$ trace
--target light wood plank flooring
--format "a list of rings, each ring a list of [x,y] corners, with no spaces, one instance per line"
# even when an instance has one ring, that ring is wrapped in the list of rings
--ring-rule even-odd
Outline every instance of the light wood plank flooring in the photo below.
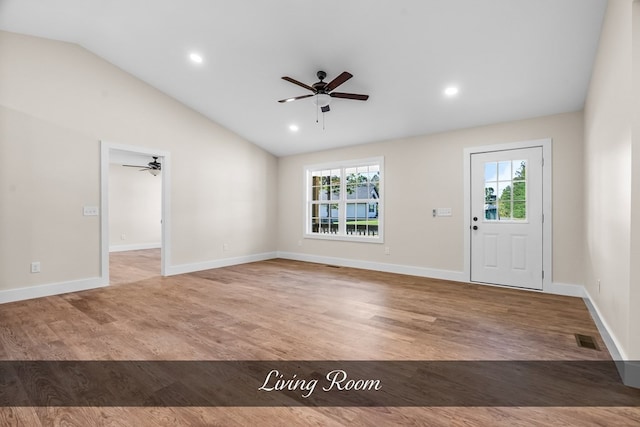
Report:
[[[277,259],[165,278],[160,277],[159,250],[111,254],[113,287],[0,305],[0,359],[5,360],[609,360],[610,356],[582,300],[542,294]],[[640,425],[640,408],[160,408],[0,408],[0,425],[50,426],[129,425],[135,426],[180,425],[305,425],[544,426],[635,426]],[[595,336],[602,352],[577,347],[573,333]]]
[[[130,283],[161,276],[161,249],[148,249],[144,250],[117,252],[110,253],[110,285],[116,285]]]

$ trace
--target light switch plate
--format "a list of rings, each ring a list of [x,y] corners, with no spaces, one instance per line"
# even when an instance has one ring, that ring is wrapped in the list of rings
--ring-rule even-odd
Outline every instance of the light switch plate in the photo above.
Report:
[[[98,216],[99,214],[99,208],[96,206],[84,206],[83,209],[83,215],[86,216]]]
[[[452,208],[438,208],[437,211],[437,216],[442,217],[448,217],[452,216]]]

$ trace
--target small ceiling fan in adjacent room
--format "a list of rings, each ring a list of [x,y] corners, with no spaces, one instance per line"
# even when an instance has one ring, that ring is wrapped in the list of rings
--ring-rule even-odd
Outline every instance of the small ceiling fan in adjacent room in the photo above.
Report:
[[[280,104],[306,98],[314,97],[312,101],[320,108],[323,113],[330,111],[329,104],[332,98],[338,98],[365,101],[370,97],[367,95],[339,92],[332,91],[344,83],[354,76],[345,71],[328,83],[323,81],[326,77],[326,72],[318,70],[317,75],[319,81],[310,86],[287,76],[282,77],[282,79],[302,87],[312,92],[311,94],[304,95],[296,97],[279,100]]]
[[[132,167],[141,168],[140,171],[149,171],[152,175],[156,176],[160,174],[161,168],[161,164],[162,163],[158,162],[158,157],[154,156],[152,161],[147,164],[149,165],[145,166],[133,165],[122,165],[125,167]]]

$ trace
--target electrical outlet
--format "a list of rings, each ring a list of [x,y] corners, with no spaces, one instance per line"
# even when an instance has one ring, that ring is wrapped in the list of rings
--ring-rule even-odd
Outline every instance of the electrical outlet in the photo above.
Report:
[[[298,246],[302,246],[303,244],[302,240],[298,240]]]
[[[31,265],[31,273],[40,273],[41,271],[41,266],[40,262],[32,262]]]
[[[385,247],[385,255],[390,255],[390,247]]]
[[[228,243],[223,243],[223,250],[224,252],[228,251],[229,247]]]
[[[120,238],[122,239],[120,240],[124,240],[122,241],[126,240],[126,234],[122,233]]]
[[[601,287],[601,282],[599,278],[597,281],[598,289],[598,293],[600,293]]]

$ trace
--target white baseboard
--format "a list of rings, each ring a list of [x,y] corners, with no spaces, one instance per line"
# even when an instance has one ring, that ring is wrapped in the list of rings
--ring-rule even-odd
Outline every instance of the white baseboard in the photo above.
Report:
[[[621,371],[621,376],[625,385],[636,388],[640,388],[640,361],[620,361],[622,362],[617,362],[618,370]]]
[[[278,257],[281,258],[308,262],[341,266],[408,275],[460,282],[470,283],[467,276],[463,272],[393,264],[348,259],[287,252],[278,252]],[[544,293],[583,298],[585,295],[584,287],[580,285],[576,285],[559,283],[552,283],[548,289],[544,289]],[[494,285],[477,284],[481,286],[493,286],[512,289],[513,287]]]
[[[626,360],[628,358],[619,341],[606,321],[597,305],[585,287],[585,303],[611,355],[614,360]]]
[[[585,303],[610,353],[616,364],[617,369],[624,384],[631,387],[640,388],[640,361],[630,361],[616,336],[611,332],[612,330],[607,323],[597,305],[591,297],[588,291],[585,288]]]
[[[276,252],[268,252],[266,253],[256,254],[245,256],[200,262],[197,263],[169,266],[166,272],[166,276],[170,276],[189,273],[199,271],[224,267],[247,263],[261,261],[276,258]]]
[[[109,252],[118,252],[138,250],[151,249],[157,249],[162,247],[160,242],[156,243],[137,244],[123,245],[114,245],[109,247]]]
[[[86,290],[109,286],[99,277],[84,279],[66,282],[38,285],[14,289],[4,290],[0,291],[0,304],[30,299]]]
[[[333,265],[393,273],[424,277],[461,282],[468,282],[463,272],[402,265],[350,259],[286,252],[276,252],[279,258],[308,262]]]
[[[586,298],[586,292],[584,286],[580,285],[572,284],[568,284],[555,282],[551,282],[548,286],[543,289],[544,293],[567,296],[582,298]]]

